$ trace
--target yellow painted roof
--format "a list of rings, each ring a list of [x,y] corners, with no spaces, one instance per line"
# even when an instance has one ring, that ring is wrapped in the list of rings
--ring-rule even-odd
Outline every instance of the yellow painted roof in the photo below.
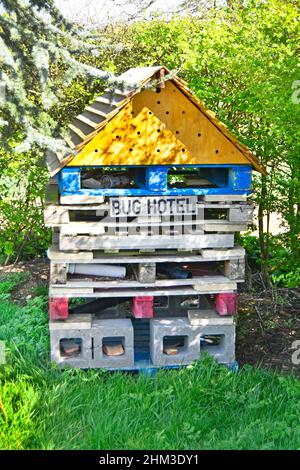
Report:
[[[155,80],[155,87],[161,82],[163,74],[165,80],[172,83],[179,90],[201,113],[223,136],[223,141],[229,144],[223,148],[231,149],[231,154],[238,152],[241,156],[241,163],[249,162],[256,170],[264,174],[265,170],[260,164],[258,160],[245,145],[240,143],[224,124],[220,122],[212,112],[207,109],[201,101],[197,99],[182,79],[173,75],[163,66],[135,68],[130,69],[119,77],[122,90],[106,91],[104,95],[100,96],[91,104],[85,108],[84,112],[76,117],[70,125],[70,138],[66,141],[70,147],[76,153],[63,158],[51,152],[47,156],[47,162],[51,175],[55,174],[66,165],[76,166],[85,165],[95,165],[95,160],[91,158],[90,147],[89,143],[95,142],[95,136],[102,134],[102,130],[120,113],[120,122],[122,113],[134,99],[143,102],[143,92],[145,85]],[[172,148],[167,154],[167,149],[159,154],[160,160],[156,156],[156,160],[150,163],[151,159],[145,160],[150,164],[162,164],[162,155],[165,155],[164,164],[195,164],[199,162],[193,158],[189,159],[190,153],[187,148],[183,160],[173,159],[169,156],[174,156],[174,144],[176,137],[172,138],[165,132]],[[109,151],[99,164],[143,164],[140,159],[129,158],[134,156],[127,152],[128,157],[117,163],[115,158],[109,160],[112,156],[112,143],[110,143]],[[106,128],[108,132],[113,130],[112,124]],[[185,143],[179,140],[177,146],[181,146]],[[224,163],[220,154],[219,164]],[[209,156],[211,163],[217,162]],[[110,139],[106,135],[106,142]],[[100,141],[97,136],[97,145]],[[81,160],[79,156],[85,156]],[[233,157],[232,163],[236,163]],[[96,155],[100,157],[101,152]],[[136,127],[131,124],[131,128]],[[229,163],[227,158],[225,163]]]

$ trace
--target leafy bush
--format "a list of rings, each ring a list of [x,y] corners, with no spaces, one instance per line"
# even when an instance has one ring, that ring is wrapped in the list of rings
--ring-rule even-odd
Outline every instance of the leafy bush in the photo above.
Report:
[[[0,255],[3,261],[15,260],[21,257],[24,259],[33,257],[42,254],[49,244],[50,238],[50,231],[45,229],[43,221],[43,205],[45,186],[48,178],[48,174],[46,169],[42,167],[36,155],[30,153],[12,156],[2,153],[0,155],[0,163],[3,169],[0,179],[0,191],[1,195],[0,204],[0,218],[1,222],[0,233]]]
[[[297,261],[293,255],[283,244],[282,236],[271,236],[269,242],[269,271],[271,274],[271,279],[273,283],[279,286],[290,288],[294,288],[300,285],[300,267],[297,263]],[[248,235],[238,237],[240,242],[244,247],[247,253],[248,262],[253,269],[260,269],[262,262],[260,252],[259,241],[258,237]]]

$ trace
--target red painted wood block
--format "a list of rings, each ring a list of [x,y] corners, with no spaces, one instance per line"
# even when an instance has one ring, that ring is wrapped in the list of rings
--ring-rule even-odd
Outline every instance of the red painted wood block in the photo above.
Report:
[[[68,318],[68,311],[69,311],[68,307],[69,299],[67,298],[49,298],[49,315],[50,321],[53,320],[67,320]]]
[[[216,294],[215,301],[215,307],[218,314],[223,316],[228,315],[233,315],[236,313],[237,309],[237,294],[235,293],[218,293],[220,294]]]
[[[135,318],[153,318],[153,296],[143,296],[139,297],[135,297],[133,298],[132,307],[132,313]]]

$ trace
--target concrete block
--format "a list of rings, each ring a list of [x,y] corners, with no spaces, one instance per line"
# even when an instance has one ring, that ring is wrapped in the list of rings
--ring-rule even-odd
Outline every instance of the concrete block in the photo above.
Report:
[[[91,315],[72,315],[67,322],[49,322],[51,353],[51,360],[57,363],[62,367],[69,366],[81,368],[87,368],[91,367],[92,351],[91,320]],[[80,351],[78,355],[70,356],[66,356],[63,351],[61,346],[64,339],[76,339],[80,345]]]
[[[178,365],[186,365],[200,358],[200,328],[192,326],[187,318],[177,317],[173,318],[155,319],[150,320],[150,354],[153,365],[157,366]],[[178,337],[184,337],[184,345],[178,349],[178,353],[174,355],[169,355],[164,353],[164,337]]]
[[[205,351],[216,359],[216,361],[222,364],[229,364],[235,361],[235,323],[230,324],[208,325],[200,327],[201,331],[201,350],[202,354]],[[209,345],[202,340],[207,336],[212,337],[218,337],[220,340],[219,344],[215,345]],[[221,319],[224,320],[224,317]]]
[[[91,367],[98,368],[115,368],[132,367],[134,364],[134,341],[133,326],[130,319],[106,319],[104,320],[94,320],[91,328],[93,343],[93,358]],[[111,342],[118,341],[119,337],[124,350],[124,354],[119,356],[109,356],[104,353],[103,348],[105,345],[108,338]]]

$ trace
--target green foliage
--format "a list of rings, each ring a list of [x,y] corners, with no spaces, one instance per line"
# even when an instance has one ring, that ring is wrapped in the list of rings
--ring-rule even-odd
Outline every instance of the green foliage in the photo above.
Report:
[[[4,153],[0,154],[0,162],[2,169],[0,180],[0,190],[1,194],[0,205],[0,217],[2,221],[0,228],[0,255],[6,258],[6,261],[18,259],[21,255],[24,258],[33,257],[44,253],[49,244],[50,238],[50,231],[46,230],[43,223],[43,216],[45,185],[48,179],[47,171],[42,168],[36,154],[28,153],[24,154],[14,155],[9,156]]]
[[[28,277],[28,273],[24,273],[23,272],[19,273],[16,273],[6,274],[3,280],[0,276],[0,294],[2,295],[9,296],[10,292],[20,284],[20,283],[25,281]]]
[[[55,6],[54,0],[48,0],[44,2],[37,0],[29,0],[25,2],[18,0],[2,0],[1,5],[4,10],[0,17],[0,48],[1,80],[0,115],[0,133],[2,142],[11,151],[16,151],[15,145],[10,140],[18,133],[22,136],[17,149],[23,152],[35,148],[49,149],[65,153],[70,151],[60,136],[61,127],[51,114],[51,108],[62,99],[62,89],[69,86],[80,77],[84,77],[90,81],[97,79],[105,80],[113,79],[113,74],[92,67],[84,62],[77,61],[74,55],[87,53],[92,55],[100,48],[104,47],[105,40],[87,30],[83,31],[66,21]]]
[[[272,236],[269,240],[269,253],[268,268],[271,274],[272,282],[276,285],[289,288],[294,288],[300,286],[300,267],[297,263],[297,261],[293,255],[284,245],[281,237]],[[249,235],[239,236],[239,241],[245,249],[247,253],[247,258],[251,268],[256,269],[261,269],[262,261],[259,243],[259,239],[257,237]]]

